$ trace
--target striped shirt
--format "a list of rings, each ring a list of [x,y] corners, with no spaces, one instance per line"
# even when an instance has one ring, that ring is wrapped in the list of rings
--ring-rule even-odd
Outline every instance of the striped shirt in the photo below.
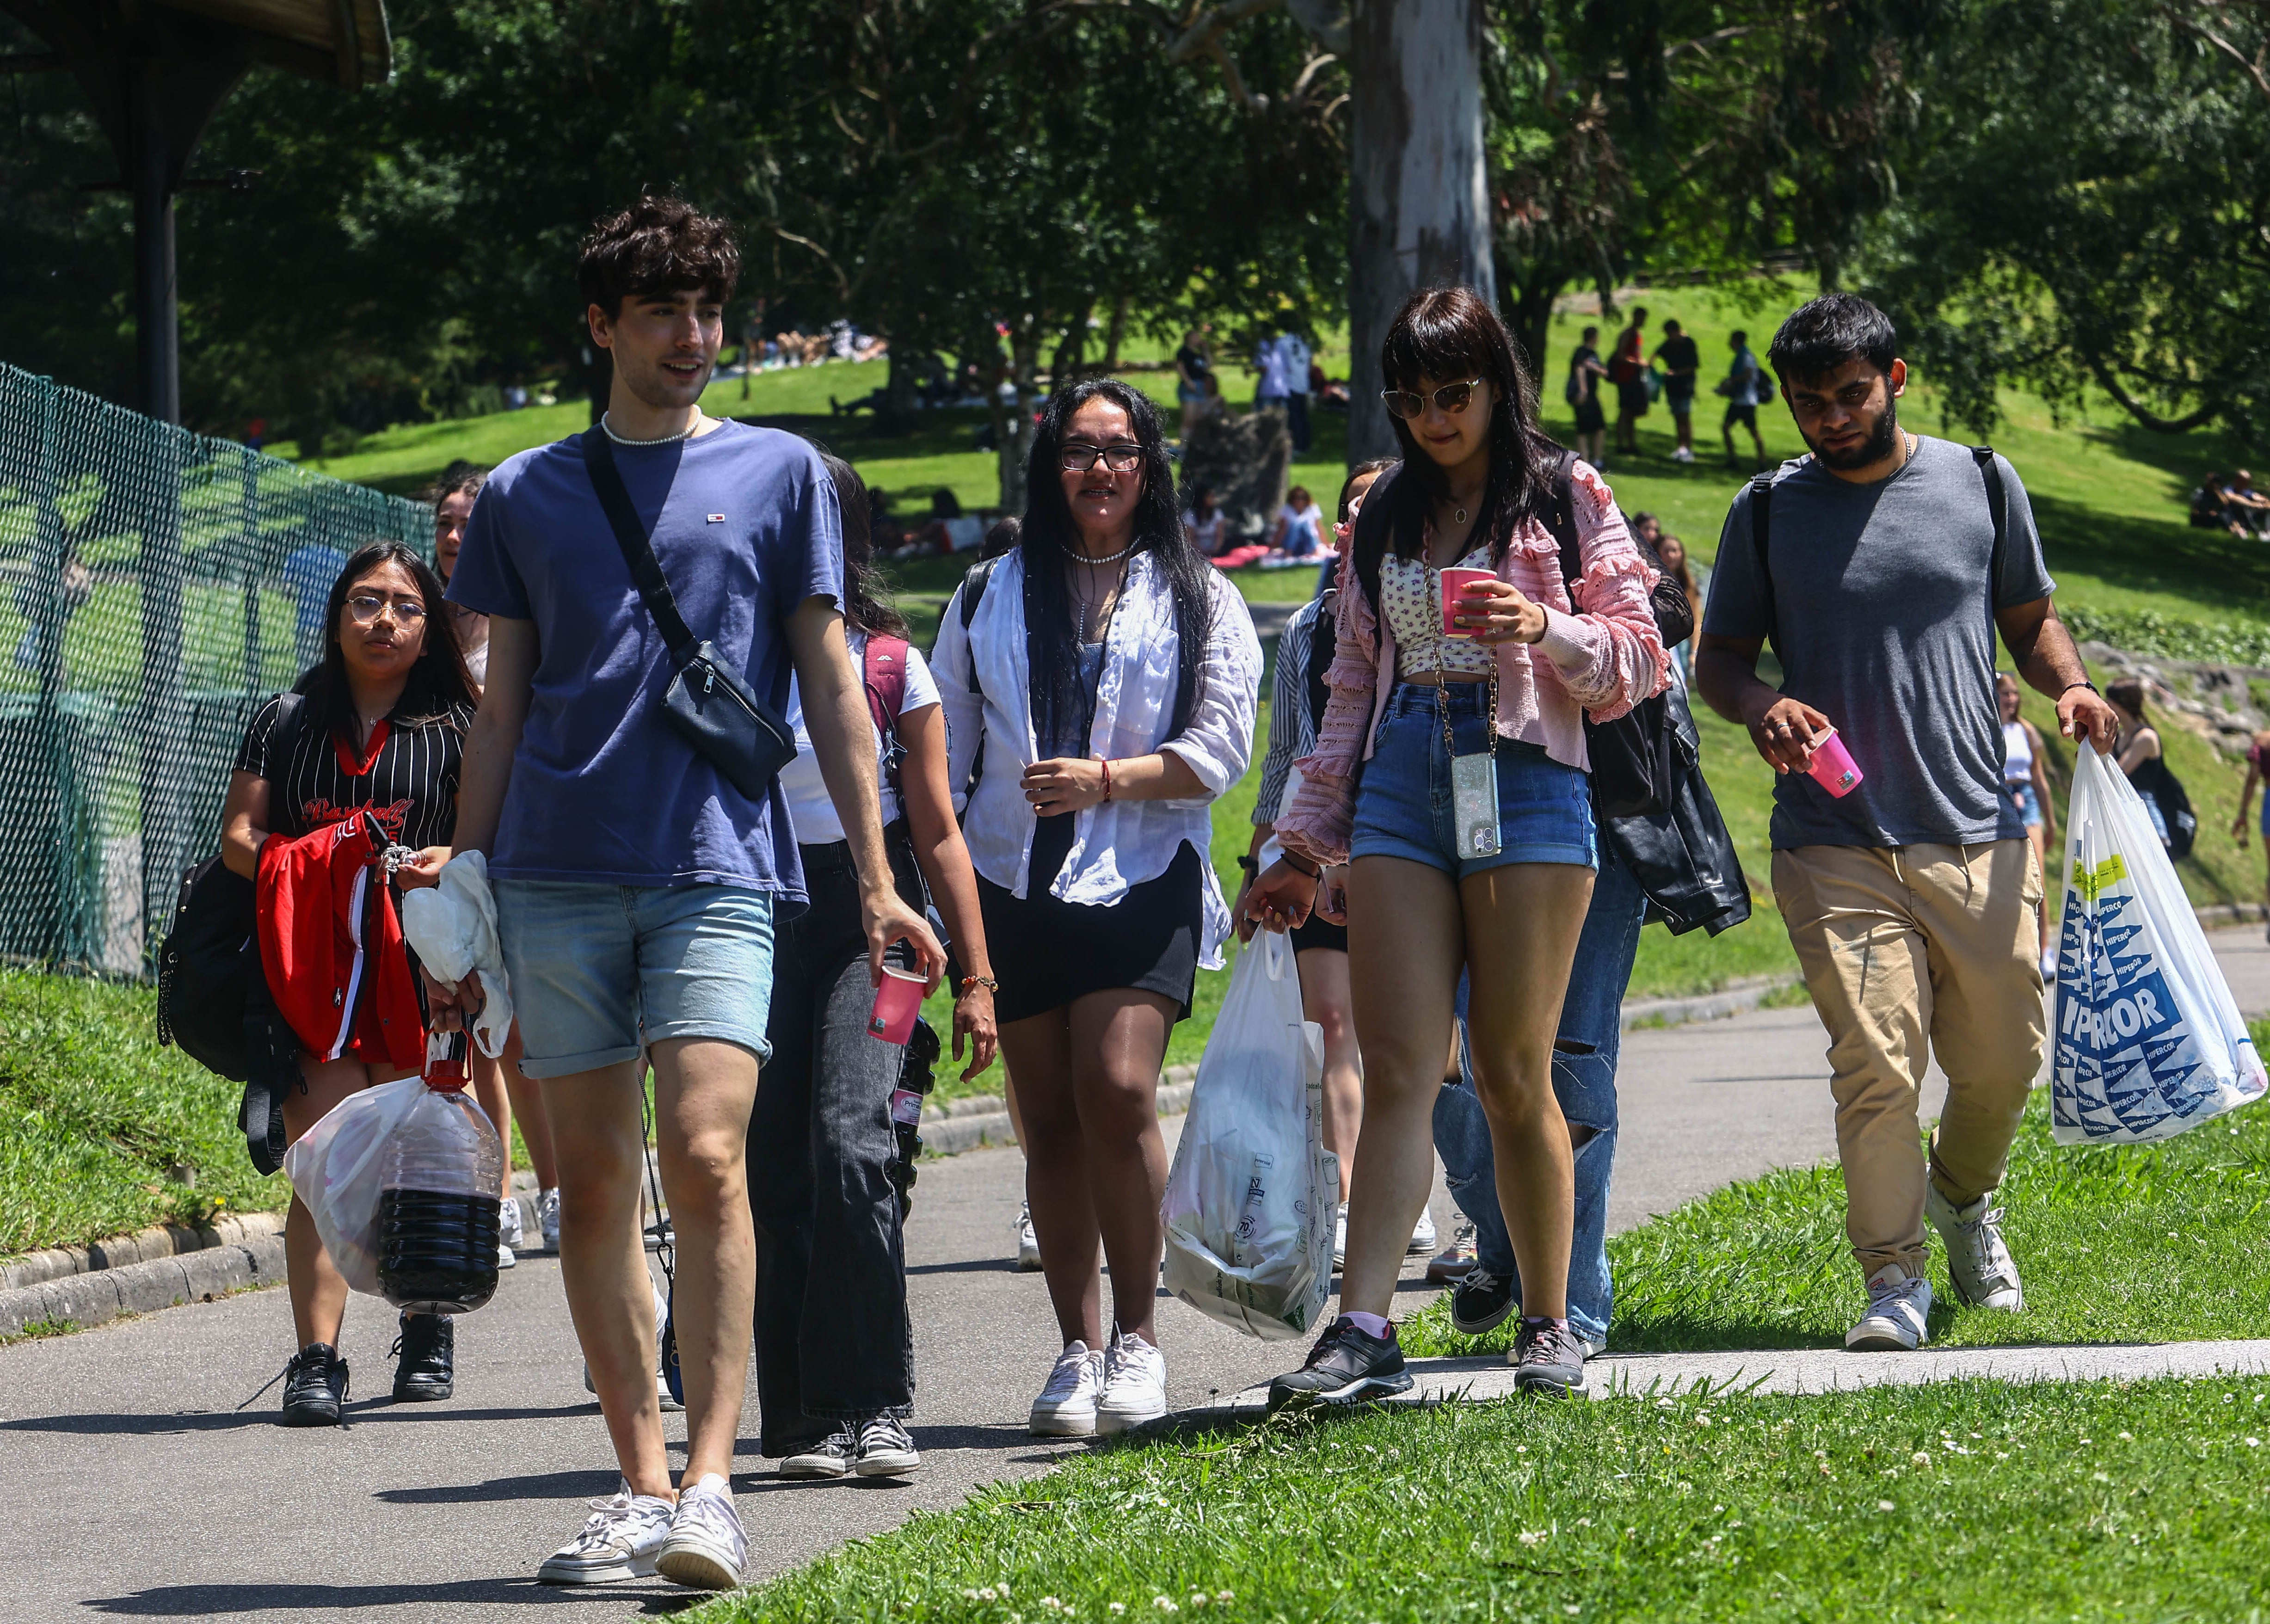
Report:
[[[1314,753],[1315,730],[1310,715],[1308,678],[1321,598],[1312,598],[1290,618],[1278,636],[1268,738],[1253,816],[1255,825],[1273,824],[1280,812],[1292,763]]]
[[[293,839],[345,820],[368,807],[390,841],[416,849],[448,845],[453,838],[464,739],[473,712],[461,706],[443,718],[414,725],[398,725],[390,719],[377,723],[360,759],[326,729],[308,701],[287,761],[272,748],[281,696],[261,708],[246,732],[235,769],[267,780],[271,785],[270,830]]]

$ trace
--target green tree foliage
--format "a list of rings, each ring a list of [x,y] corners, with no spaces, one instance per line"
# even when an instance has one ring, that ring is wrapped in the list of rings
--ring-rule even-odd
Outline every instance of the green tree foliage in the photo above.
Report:
[[[1989,0],[1970,6],[1930,65],[1933,91],[1910,148],[1898,204],[1872,238],[1864,272],[1897,315],[1909,349],[1926,360],[1952,417],[1982,435],[1995,425],[1998,385],[2021,382],[2068,408],[2099,385],[2142,424],[2172,432],[2220,420],[2256,445],[2270,438],[2270,6],[2259,0]]]

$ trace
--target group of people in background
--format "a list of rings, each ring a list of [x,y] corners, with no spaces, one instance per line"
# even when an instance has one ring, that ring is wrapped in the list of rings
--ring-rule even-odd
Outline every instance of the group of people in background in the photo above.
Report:
[[[2062,731],[2111,748],[2125,716],[2091,686],[2057,617],[2024,490],[2005,460],[1905,432],[1895,334],[1865,300],[1829,294],[1784,323],[1769,359],[1812,454],[1743,487],[1707,575],[1649,515],[1627,518],[1599,470],[1598,382],[1640,363],[1641,310],[1603,363],[1590,330],[1569,374],[1592,456],[1569,455],[1541,432],[1528,362],[1490,305],[1463,287],[1414,295],[1386,332],[1381,373],[1400,456],[1350,472],[1332,528],[1296,487],[1272,540],[1325,575],[1281,634],[1255,827],[1234,900],[1210,861],[1213,806],[1248,770],[1265,660],[1245,600],[1210,560],[1211,497],[1179,501],[1159,409],[1109,376],[1057,388],[1035,425],[1025,512],[987,535],[924,657],[875,573],[870,495],[850,466],[804,439],[703,414],[739,257],[724,224],[653,197],[594,225],[578,267],[590,334],[614,362],[608,410],[588,433],[444,481],[435,494],[438,572],[393,543],[363,548],[331,584],[320,663],[249,730],[225,814],[226,862],[256,874],[271,837],[379,817],[406,888],[480,855],[518,1019],[512,1046],[473,1083],[501,1131],[517,1121],[620,1482],[538,1574],[569,1584],[655,1574],[707,1589],[738,1583],[748,1561],[731,1472],[753,1346],[766,1453],[789,1478],[900,1477],[919,1467],[903,1233],[907,1176],[892,1102],[938,1053],[875,1035],[884,980],[953,981],[952,1054],[968,1079],[1003,1058],[1027,1171],[1020,1246],[1042,1272],[1059,1352],[1020,1382],[1033,1434],[1079,1437],[1140,1428],[1171,1407],[1156,1311],[1167,1165],[1156,1094],[1169,1037],[1235,934],[1290,931],[1306,1010],[1324,1034],[1324,1138],[1339,1154],[1339,1309],[1272,1405],[1342,1405],[1410,1387],[1391,1311],[1405,1257],[1436,1245],[1427,1208],[1438,1153],[1475,1237],[1452,1301],[1461,1331],[1518,1322],[1510,1358],[1524,1390],[1571,1393],[1613,1332],[1606,1237],[1622,999],[1644,920],[1715,933],[1748,916],[1748,891],[1695,763],[1690,691],[1740,724],[1777,774],[1773,889],[1829,1039],[1850,1241],[1870,1297],[1848,1346],[1913,1348],[1926,1338],[1925,1221],[1966,1303],[2015,1312],[2023,1294],[1992,1198],[2042,1049],[2044,742],[2015,712],[2019,679],[2055,698]],[[346,1288],[296,1203],[287,1229],[295,1334],[285,1419],[337,1421],[348,1384],[338,1343]],[[793,743],[786,765],[755,784],[666,708],[695,663]],[[293,1138],[349,1093],[417,1069],[397,1041],[356,1020],[283,1104]],[[439,1316],[403,1316],[398,1396],[447,1391],[455,1329]],[[678,1265],[663,1303],[646,1264],[649,1079],[654,1152]],[[1631,732],[1671,742],[1676,775],[1636,800],[1614,772]],[[1655,354],[1689,456],[1695,348],[1670,325]],[[657,1361],[667,1316],[687,1416],[685,1471],[669,1470]],[[454,1030],[484,1007],[480,978],[420,983],[422,1025]],[[1807,769],[1832,730],[1867,769],[1861,790],[1834,796]],[[1263,381],[1290,405],[1311,359],[1289,332]],[[1933,1050],[1952,1086],[1926,1154],[1918,1112]],[[1738,333],[1733,372],[1751,423],[1773,389]],[[1176,359],[1186,388],[1212,369],[1197,342]],[[1754,668],[1769,636],[1784,675],[1776,689]],[[2016,666],[1997,694],[1994,631]]]
[[[1675,319],[1663,323],[1663,338],[1651,356],[1645,351],[1646,308],[1635,307],[1607,356],[1599,350],[1600,327],[1585,325],[1569,362],[1562,397],[1574,412],[1576,450],[1597,468],[1607,467],[1609,425],[1601,384],[1613,386],[1616,408],[1613,452],[1622,456],[1638,456],[1637,424],[1659,397],[1673,418],[1674,436],[1672,461],[1683,464],[1694,463],[1693,405],[1702,365],[1698,344]],[[1757,407],[1772,402],[1775,383],[1748,346],[1748,333],[1738,329],[1730,334],[1731,362],[1716,391],[1727,401],[1721,428],[1728,466],[1740,466],[1733,434],[1738,426],[1748,430],[1756,468],[1765,466],[1766,456],[1757,421]]]
[[[2211,471],[2192,493],[2190,502],[2190,523],[2193,527],[2219,530],[2237,538],[2270,538],[2270,496],[2256,489],[2251,471],[2242,468],[2229,474]]]

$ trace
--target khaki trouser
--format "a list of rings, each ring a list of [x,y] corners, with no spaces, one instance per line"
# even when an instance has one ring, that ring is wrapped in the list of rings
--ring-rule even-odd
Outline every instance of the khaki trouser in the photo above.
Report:
[[[2029,841],[2014,839],[1967,847],[1927,843],[1889,849],[1811,846],[1773,853],[1772,886],[1812,997],[1828,1031],[1839,1147],[1848,1192],[1848,1237],[1865,1275],[1892,1261],[1921,1273],[1926,1251],[1923,1225],[1926,1161],[1919,1141],[1919,1098],[1927,1067],[1926,1038],[1950,1084],[1943,1116],[1932,1136],[1928,1170],[1944,1196],[1960,1206],[1997,1187],[2044,1050],[2046,1034],[2037,953],[2044,879]]]

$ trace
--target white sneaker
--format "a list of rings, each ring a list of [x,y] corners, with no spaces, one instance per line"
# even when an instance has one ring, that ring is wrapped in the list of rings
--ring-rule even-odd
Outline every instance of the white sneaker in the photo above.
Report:
[[[516,1255],[510,1247],[501,1242],[497,1249],[497,1266],[501,1271],[512,1269],[516,1266]]]
[[[1913,1351],[1927,1339],[1927,1316],[1933,1298],[1928,1280],[1920,1275],[1910,1275],[1899,1264],[1887,1264],[1868,1279],[1869,1309],[1847,1334],[1844,1346],[1854,1351]]]
[[[1695,459],[1695,454],[1691,449],[1683,447],[1674,449],[1672,460],[1680,463],[1691,463]]]
[[[500,1224],[500,1242],[504,1248],[519,1249],[523,1245],[523,1227],[521,1209],[517,1198],[508,1198],[501,1204]]]
[[[1406,1253],[1420,1254],[1432,1253],[1436,1247],[1438,1239],[1430,1209],[1423,1209],[1406,1246]]]
[[[654,1575],[657,1558],[671,1531],[673,1513],[671,1503],[656,1497],[633,1495],[626,1479],[612,1498],[589,1501],[592,1512],[575,1538],[542,1562],[537,1573],[539,1583],[556,1584],[594,1584]]]
[[[746,1536],[734,1507],[730,1484],[724,1477],[714,1472],[704,1476],[694,1488],[681,1491],[668,1532],[656,1560],[656,1571],[673,1582],[688,1587],[718,1591],[731,1589],[739,1584],[747,1554]]]
[[[1957,1299],[1968,1306],[2016,1313],[2023,1309],[2022,1283],[2000,1232],[2001,1209],[1989,1209],[1989,1196],[1980,1196],[1966,1207],[1957,1208],[1927,1179],[1925,1213],[1946,1245],[1951,1281]]]
[[[1016,1269],[1020,1272],[1035,1272],[1042,1269],[1042,1264],[1040,1249],[1027,1203],[1022,1205],[1016,1222],[1017,1242]]]
[[[1346,1204],[1344,1200],[1336,1205],[1332,1264],[1335,1272],[1345,1268],[1346,1245]]]
[[[560,1196],[558,1188],[539,1190],[537,1207],[538,1226],[544,1250],[556,1254],[559,1249]]]
[[[1074,1339],[1059,1355],[1042,1394],[1033,1402],[1028,1417],[1028,1431],[1037,1436],[1083,1437],[1092,1435],[1097,1431],[1097,1400],[1104,1380],[1105,1355],[1101,1350],[1090,1350],[1083,1341]]]
[[[1102,1392],[1096,1405],[1094,1431],[1106,1435],[1131,1430],[1167,1413],[1164,1357],[1158,1348],[1132,1332],[1117,1335],[1107,1348]]]

